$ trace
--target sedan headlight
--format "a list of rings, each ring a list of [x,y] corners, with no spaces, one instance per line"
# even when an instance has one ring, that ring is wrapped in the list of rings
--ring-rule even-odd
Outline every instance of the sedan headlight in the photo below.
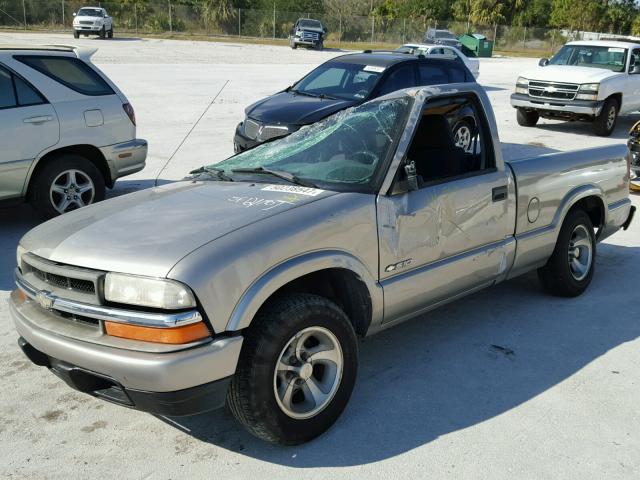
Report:
[[[16,264],[20,269],[21,265],[21,259],[23,254],[26,253],[26,249],[20,245],[17,246],[16,255]]]
[[[197,306],[192,292],[189,288],[177,281],[166,279],[137,276],[110,272],[106,274],[104,289],[105,299],[111,302],[169,310],[189,308]]]

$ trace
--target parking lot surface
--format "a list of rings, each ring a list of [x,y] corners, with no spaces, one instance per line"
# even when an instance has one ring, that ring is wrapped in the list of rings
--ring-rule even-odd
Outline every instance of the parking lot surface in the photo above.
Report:
[[[619,232],[599,246],[594,280],[585,295],[571,300],[545,296],[533,274],[485,290],[361,342],[360,371],[352,400],[340,420],[327,434],[304,446],[283,448],[262,443],[243,431],[226,410],[189,418],[163,418],[118,407],[74,391],[43,368],[32,366],[19,350],[6,303],[13,284],[16,245],[20,237],[39,221],[29,206],[0,209],[0,473],[8,478],[297,478],[301,479],[356,478],[640,479],[640,305],[637,299],[640,282],[640,217],[627,232]],[[125,93],[136,109],[139,137],[150,141],[147,168],[118,182],[110,197],[183,177],[189,170],[231,156],[233,132],[248,104],[288,86],[317,64],[343,52],[292,50],[286,47],[132,38],[73,40],[70,35],[0,33],[0,43],[74,44],[100,48],[92,59]],[[479,82],[485,86],[494,108],[506,159],[625,142],[629,127],[640,117],[621,118],[611,138],[594,137],[589,124],[542,121],[536,129],[518,127],[508,100],[519,71],[536,65],[536,59],[482,58]],[[173,153],[193,127],[192,132],[177,153]],[[634,204],[640,208],[640,196],[631,196]]]

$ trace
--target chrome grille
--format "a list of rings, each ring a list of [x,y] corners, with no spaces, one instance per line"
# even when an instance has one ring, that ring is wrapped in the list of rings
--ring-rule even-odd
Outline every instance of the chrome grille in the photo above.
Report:
[[[317,41],[319,38],[319,33],[315,32],[306,31],[302,31],[302,35],[301,36],[302,40],[309,41]]]
[[[580,87],[576,84],[552,82],[534,81],[530,80],[528,89],[530,97],[543,98],[559,100],[574,100]]]
[[[260,133],[260,140],[265,141],[275,138],[287,135],[288,131],[287,127],[269,126],[265,126]]]
[[[56,263],[30,253],[22,256],[21,269],[24,278],[38,290],[50,292],[60,298],[78,301],[89,304],[100,305],[99,286],[104,272],[90,270]]]
[[[260,125],[256,122],[252,120],[248,119],[246,119],[244,123],[244,130],[245,136],[251,139],[256,139],[257,136],[259,131]]]
[[[94,22],[92,21],[79,21],[79,24],[84,25],[93,25]]]

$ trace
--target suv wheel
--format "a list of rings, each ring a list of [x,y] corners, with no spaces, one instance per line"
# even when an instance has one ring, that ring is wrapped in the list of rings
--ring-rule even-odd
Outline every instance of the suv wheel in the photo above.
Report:
[[[74,38],[77,39],[78,39],[80,35],[78,31],[76,30],[74,30],[73,35]]]
[[[619,107],[617,100],[614,98],[607,98],[599,115],[595,117],[593,124],[594,133],[599,136],[608,136],[612,134],[616,124]]]
[[[99,32],[99,38],[104,39],[106,35],[105,27],[103,26],[101,30]]]
[[[594,230],[590,217],[582,210],[577,209],[569,212],[561,228],[554,251],[546,265],[538,270],[538,275],[544,288],[553,295],[568,297],[574,297],[583,293],[590,283],[593,276],[596,251],[596,244]]]
[[[304,443],[325,432],[339,417],[351,396],[357,372],[357,341],[352,325],[344,312],[335,304],[324,297],[308,294],[292,294],[276,299],[263,308],[246,333],[238,368],[229,388],[227,402],[234,416],[253,435],[270,442],[291,445]]]
[[[107,37],[110,39],[112,39],[114,34],[113,27],[111,27],[111,28],[107,33]]]
[[[64,154],[53,159],[40,171],[32,181],[30,189],[30,203],[47,219],[79,208],[103,200],[105,195],[105,182],[103,176],[93,163],[81,156],[69,154]]]
[[[528,111],[522,108],[517,108],[517,122],[520,126],[531,127],[535,126],[539,119],[539,114],[534,111]]]

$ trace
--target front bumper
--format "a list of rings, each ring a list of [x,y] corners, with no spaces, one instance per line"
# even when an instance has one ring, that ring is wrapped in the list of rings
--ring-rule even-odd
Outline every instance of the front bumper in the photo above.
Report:
[[[103,26],[101,25],[74,25],[73,27],[75,31],[79,32],[90,33],[92,32],[97,33],[102,30]]]
[[[138,172],[144,168],[148,149],[147,141],[143,139],[135,139],[130,141],[102,147],[100,149],[108,164],[112,182],[121,177]]]
[[[201,393],[209,390],[208,384],[226,379],[234,375],[242,344],[243,336],[220,337],[207,343],[183,350],[166,352],[155,352],[126,349],[67,337],[41,327],[49,324],[49,317],[56,315],[46,310],[17,290],[11,294],[9,303],[11,315],[23,343],[28,344],[38,353],[34,356],[27,354],[32,361],[50,368],[65,379],[66,371],[70,375],[103,379],[103,384],[93,381],[84,386],[76,381],[67,382],[73,387],[118,403],[149,411],[155,411],[152,404],[135,398],[146,397],[169,398],[182,395],[180,391],[194,389]],[[121,397],[108,398],[101,385],[123,392]],[[189,405],[181,405],[180,411],[189,412]],[[48,358],[46,362],[33,361],[35,357]],[[196,410],[200,408],[195,402],[192,407]],[[73,374],[68,371],[85,372]]]
[[[584,116],[593,117],[599,115],[605,102],[601,101],[594,101],[576,100],[568,101],[544,99],[538,99],[525,94],[513,93],[510,98],[512,107],[538,111],[543,115],[548,114],[551,116],[568,117],[573,116]]]

